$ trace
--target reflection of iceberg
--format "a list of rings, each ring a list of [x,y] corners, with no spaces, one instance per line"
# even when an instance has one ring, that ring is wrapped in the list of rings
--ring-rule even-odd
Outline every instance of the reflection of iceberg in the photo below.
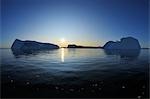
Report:
[[[138,50],[104,50],[107,55],[118,55],[122,58],[134,58],[138,57],[140,53],[140,49]]]
[[[17,56],[24,55],[35,55],[39,53],[41,52],[39,51],[34,51],[36,52],[30,51],[26,51],[16,50],[12,50],[13,55],[17,57]]]
[[[50,49],[52,50],[48,50],[36,51],[28,51],[16,50],[12,50],[13,55],[17,58],[21,57],[19,56],[24,56],[37,55],[43,53],[49,53],[49,52],[57,50],[58,49]]]

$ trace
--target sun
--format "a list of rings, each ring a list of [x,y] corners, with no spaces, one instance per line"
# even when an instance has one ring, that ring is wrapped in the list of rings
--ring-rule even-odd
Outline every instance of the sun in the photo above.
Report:
[[[60,41],[60,43],[59,43],[61,47],[66,47],[68,43],[67,42],[65,38],[61,38]]]
[[[61,43],[65,43],[66,40],[63,38],[61,38],[60,41]]]

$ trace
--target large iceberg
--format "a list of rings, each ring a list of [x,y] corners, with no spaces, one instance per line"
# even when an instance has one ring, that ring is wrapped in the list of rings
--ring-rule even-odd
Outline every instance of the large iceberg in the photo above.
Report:
[[[18,39],[16,39],[13,43],[11,47],[12,51],[18,52],[16,51],[21,52],[19,51],[24,52],[31,52],[43,50],[56,49],[60,48],[59,47],[58,45],[48,43],[44,43],[33,41],[25,40],[27,41],[22,41]]]
[[[127,37],[125,38],[121,38],[121,40],[119,41],[113,42],[115,41],[110,41],[106,43],[103,47],[105,49],[112,49],[125,50],[129,50],[140,49],[141,47],[138,40],[132,37]]]

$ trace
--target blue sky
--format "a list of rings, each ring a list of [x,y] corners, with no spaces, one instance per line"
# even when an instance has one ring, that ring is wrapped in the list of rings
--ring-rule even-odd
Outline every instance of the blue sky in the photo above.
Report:
[[[93,46],[103,46],[107,41],[111,40],[115,41],[121,38],[130,36],[134,37],[138,39],[142,47],[146,47],[150,46],[148,42],[148,0],[2,0],[1,5],[1,16],[2,20],[1,29],[2,27],[1,34],[1,45],[0,47],[9,48],[13,42],[17,38],[23,40],[34,40],[44,42],[54,43],[64,47],[68,44],[75,44]],[[62,45],[60,41],[61,39],[65,39],[65,43]]]

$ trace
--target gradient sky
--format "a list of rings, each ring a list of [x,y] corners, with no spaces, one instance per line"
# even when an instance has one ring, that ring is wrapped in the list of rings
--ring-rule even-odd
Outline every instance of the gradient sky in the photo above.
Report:
[[[93,46],[103,46],[107,41],[112,40],[116,41],[123,37],[127,37],[130,36],[134,37],[138,39],[142,47],[146,47],[150,46],[148,42],[148,0],[2,0],[1,5],[1,16],[2,20],[1,29],[1,47],[6,48],[10,47],[13,42],[16,38],[23,40],[37,40],[35,41],[54,43],[64,47],[68,44],[75,44]],[[61,44],[60,41],[63,37],[66,40],[64,44]]]

